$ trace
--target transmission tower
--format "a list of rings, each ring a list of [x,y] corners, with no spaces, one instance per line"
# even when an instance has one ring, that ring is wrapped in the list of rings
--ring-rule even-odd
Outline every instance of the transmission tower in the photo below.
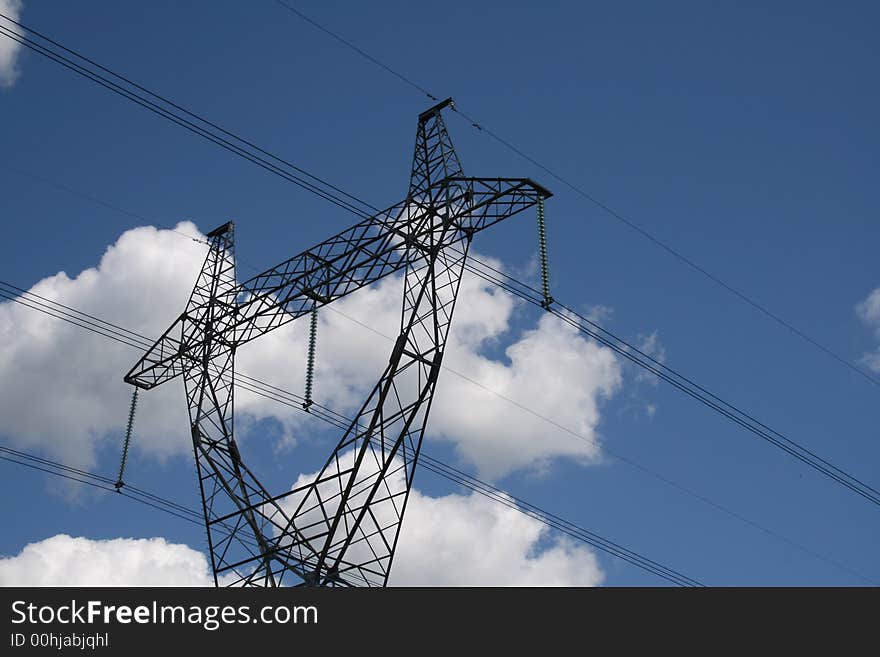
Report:
[[[208,233],[209,251],[185,310],[126,375],[125,381],[146,390],[183,376],[215,585],[384,586],[387,582],[441,364],[467,254],[474,234],[551,197],[550,192],[529,179],[465,177],[440,112],[453,102],[449,98],[419,115],[409,190],[404,200],[242,283],[235,281],[234,224],[228,223]],[[400,331],[384,371],[313,482],[273,495],[244,463],[234,438],[234,360],[238,347],[399,270],[405,273]]]

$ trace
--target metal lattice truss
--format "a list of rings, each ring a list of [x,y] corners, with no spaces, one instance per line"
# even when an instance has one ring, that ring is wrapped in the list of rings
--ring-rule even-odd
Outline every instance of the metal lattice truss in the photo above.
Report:
[[[440,112],[452,102],[450,98],[420,115],[410,185],[406,199],[245,282],[236,283],[233,224],[229,222],[208,234],[210,248],[185,311],[125,376],[125,381],[148,390],[182,374],[184,380],[214,577],[217,584],[274,586],[285,585],[384,586],[387,582],[449,330],[468,249],[474,234],[551,196],[547,190],[528,179],[465,177]],[[405,273],[400,332],[384,372],[315,479],[281,494],[271,494],[243,462],[233,435],[234,356],[239,346],[399,270]]]

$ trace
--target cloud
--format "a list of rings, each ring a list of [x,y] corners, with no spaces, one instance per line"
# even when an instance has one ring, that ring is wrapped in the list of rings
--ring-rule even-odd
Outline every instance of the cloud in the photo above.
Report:
[[[552,533],[545,524],[501,503],[473,493],[431,496],[412,488],[389,582],[390,586],[597,586],[605,579],[594,553],[588,547]],[[205,555],[185,545],[169,543],[164,538],[95,540],[61,534],[25,546],[17,556],[0,559],[0,586],[212,586],[213,582]],[[364,533],[378,543],[377,528],[390,526],[397,517],[389,503],[373,505],[363,520]],[[358,508],[365,498],[367,483],[378,471],[378,465],[368,456],[363,462],[349,508]],[[318,535],[324,530],[322,511],[317,508],[297,518],[297,525],[305,534]],[[395,458],[386,481],[388,495],[406,488],[402,460]],[[348,550],[345,560],[356,563],[369,563],[375,554],[366,543],[355,541]],[[324,511],[332,516],[338,506],[336,483],[327,479],[320,487],[320,497],[327,506]],[[303,492],[286,497],[281,504],[291,516],[303,498]],[[300,489],[315,480],[317,473],[300,475],[291,488]],[[354,464],[352,449],[339,457],[343,471]],[[234,573],[227,575],[227,582],[238,581]]]
[[[121,379],[138,355],[135,350],[12,302],[0,303],[0,333],[4,346],[0,355],[0,435],[23,449],[36,449],[75,466],[93,466],[97,450],[110,439],[117,443],[126,418],[131,390]],[[171,232],[147,227],[127,231],[106,251],[97,267],[84,270],[72,279],[62,272],[39,281],[29,291],[99,317],[104,317],[148,335],[158,335],[185,303],[190,291],[180,281],[194,281],[206,248]],[[140,397],[136,425],[135,448],[163,456],[187,449],[183,437],[188,421],[179,381]],[[181,223],[177,229],[194,234],[198,230],[190,223]]]
[[[0,586],[213,586],[213,578],[204,554],[185,545],[170,543],[162,538],[137,539],[127,538],[96,540],[60,534],[41,541],[26,545],[18,555],[0,559]]]
[[[572,328],[550,315],[544,316],[534,328],[513,337],[511,327],[516,305],[513,297],[468,274],[463,279],[455,317],[428,425],[428,438],[452,443],[460,457],[487,478],[496,479],[521,468],[542,468],[556,458],[570,457],[585,461],[599,458],[600,405],[618,390],[622,380],[619,364],[612,352],[585,340]],[[389,276],[377,285],[342,300],[321,311],[318,335],[315,398],[352,416],[388,361],[393,336],[399,331],[402,278]],[[306,352],[307,328],[303,325],[283,329],[241,349],[239,361],[242,371],[263,373],[257,376],[293,391],[304,389],[302,358]],[[292,409],[279,409],[275,403],[250,395],[241,397],[249,412],[259,417],[278,417],[294,436],[302,425],[303,415]],[[502,344],[507,344],[502,356],[485,355]],[[559,427],[565,427],[584,436],[582,440]],[[292,354],[291,359],[278,359],[278,353]],[[377,330],[381,335],[364,328],[363,324]],[[541,418],[553,418],[555,426]]]
[[[0,35],[0,88],[8,88],[14,85],[20,74],[18,66],[18,59],[22,45],[4,35]],[[23,5],[22,0],[0,0],[0,12],[14,20],[19,21]],[[15,27],[5,21],[0,22],[6,28],[14,31]]]
[[[582,338],[574,328],[551,315],[543,315],[536,328],[526,331],[505,349],[506,361],[485,356],[460,341],[449,348],[447,364],[467,379],[449,373],[439,384],[430,427],[432,437],[453,442],[459,454],[468,462],[476,465],[481,476],[494,479],[521,468],[542,468],[555,458],[568,457],[589,461],[600,457],[598,428],[601,402],[612,396],[621,385],[620,366],[612,352]],[[579,438],[559,427],[566,427],[584,438]]]
[[[406,513],[390,579],[391,586],[598,586],[605,578],[592,551],[565,538],[553,538],[545,524],[477,494],[431,497],[413,489]]]
[[[602,583],[604,576],[594,555],[589,549],[563,538],[551,538],[547,527],[538,521],[488,499],[473,494],[430,497],[414,489],[406,514],[389,585],[394,586],[596,586]],[[206,555],[183,544],[170,543],[163,538],[97,540],[60,534],[28,545],[15,556],[0,559],[0,586],[214,586]]]
[[[545,314],[533,328],[514,330],[518,305],[513,297],[472,276],[464,277],[444,364],[449,368],[440,378],[428,430],[429,438],[450,442],[463,460],[477,468],[483,477],[496,478],[519,469],[544,467],[555,458],[597,459],[601,405],[619,389],[622,380],[619,363],[610,351],[589,342],[556,318]],[[0,357],[0,387],[9,392],[0,397],[0,435],[22,448],[36,448],[78,466],[91,466],[101,445],[118,442],[126,417],[130,390],[120,379],[138,357],[138,352],[11,302],[0,303],[0,335],[5,341]],[[143,227],[127,231],[106,250],[98,265],[71,277],[62,272],[39,281],[30,291],[152,336],[159,335],[184,308],[206,248],[172,231]],[[402,277],[392,276],[336,302],[320,313],[314,398],[351,416],[387,364],[393,337],[399,331]],[[308,322],[294,322],[242,347],[237,354],[237,370],[288,390],[303,391]],[[187,415],[181,381],[176,381],[141,395],[135,426],[135,449],[159,457],[190,453]],[[283,446],[292,446],[315,426],[306,414],[241,390],[236,397],[238,432],[243,441],[263,439],[246,431],[256,421],[271,419],[280,423]],[[585,442],[537,417],[536,413],[587,437]],[[195,225],[183,221],[175,230],[198,236]]]
[[[872,327],[879,342],[880,340],[880,286],[870,293],[866,299],[859,303],[856,307],[856,311],[858,315],[871,329]],[[880,345],[876,351],[867,353],[862,357],[862,362],[873,371],[880,372]]]
[[[433,497],[413,488],[408,501],[389,582],[393,586],[593,586],[602,583],[603,575],[594,554],[584,546],[552,534],[546,525],[505,505],[474,493]],[[362,522],[363,535],[370,538],[353,541],[344,559],[351,563],[367,563],[385,554],[379,528],[395,527],[397,515],[391,502],[374,503]],[[303,506],[309,510],[319,498],[325,508],[314,508],[297,518],[297,524],[307,536],[317,536],[315,548],[323,544],[325,527],[323,512],[333,517],[339,509],[339,489],[337,481],[330,479],[320,484],[317,497],[310,497]],[[357,476],[357,484],[347,506],[349,517],[353,517],[366,500],[367,491],[379,469],[377,452],[364,458]],[[395,458],[388,470],[381,496],[387,498],[405,490],[405,472],[400,458]],[[291,517],[305,497],[305,491],[286,497],[282,505]],[[297,491],[314,481],[319,473],[300,475],[291,488]],[[339,457],[339,466],[344,472],[354,465],[354,451],[350,450]],[[340,544],[343,534],[337,534],[332,542]],[[384,537],[390,543],[393,539],[393,530]],[[342,522],[338,531],[343,532],[348,523]]]

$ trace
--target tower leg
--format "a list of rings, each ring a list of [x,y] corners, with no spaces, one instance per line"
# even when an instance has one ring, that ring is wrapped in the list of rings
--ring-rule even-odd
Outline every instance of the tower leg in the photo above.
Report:
[[[302,539],[286,534],[278,537],[278,552],[301,551],[300,542],[305,539],[314,555],[304,565],[310,573],[306,582],[315,585],[386,585],[442,360],[467,251],[468,241],[458,254],[441,246],[453,236],[440,217],[430,243],[416,246],[431,255],[425,258],[411,257],[405,280],[401,329],[386,369],[313,483],[295,496],[296,505],[290,528],[297,527]]]
[[[183,374],[188,404],[194,453],[199,482],[215,584],[222,579],[228,584],[274,586],[278,582],[274,570],[285,565],[273,567],[273,552],[266,536],[271,534],[263,506],[256,503],[271,497],[244,465],[233,434],[234,416],[234,366],[235,348],[222,339],[225,328],[217,320],[236,302],[233,224],[228,224],[209,234],[210,248],[182,320],[188,330],[188,338],[200,346]],[[274,508],[274,516],[283,511]]]

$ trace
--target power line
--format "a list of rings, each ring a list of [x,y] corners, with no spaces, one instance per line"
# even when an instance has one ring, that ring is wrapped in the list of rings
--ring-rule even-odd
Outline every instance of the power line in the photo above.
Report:
[[[112,493],[116,493],[127,499],[133,500],[145,505],[196,525],[205,526],[200,512],[146,490],[127,484],[125,490],[117,489],[107,477],[25,452],[0,445],[0,459],[19,465]],[[255,540],[248,541],[233,532],[233,528],[227,523],[220,523],[220,533],[231,536],[244,545],[250,543],[255,545]]]
[[[272,154],[249,141],[182,107],[178,104],[146,88],[44,35],[0,13],[0,16],[92,66],[111,75],[134,90],[141,91],[165,104],[164,108],[94,72],[36,43],[26,43],[26,36],[0,26],[0,33],[24,45],[80,75],[89,79],[165,118],[219,145],[229,151],[289,181],[363,219],[369,218],[370,214],[333,194],[337,192],[363,206],[369,211],[378,212],[379,208],[339,188],[280,157]],[[150,222],[146,217],[124,210],[93,196],[79,192],[35,174],[11,167],[6,167],[11,171],[129,216]],[[306,183],[285,171],[279,166],[255,156],[224,137],[229,138],[243,145],[325,185],[325,189]],[[167,108],[177,110],[202,124],[197,125],[178,116]],[[471,257],[475,263],[496,273],[501,273],[488,264]],[[528,285],[515,281],[516,285],[531,289]],[[223,133],[218,135],[213,130]]]
[[[423,94],[433,101],[438,102],[439,98],[430,93],[428,90],[385,64],[368,53],[310,18],[282,0],[274,0],[280,5],[295,14],[301,19],[309,23],[332,38],[358,53],[358,54],[384,70],[390,74]]]
[[[319,188],[294,176],[281,174],[277,167],[245,151],[237,145],[211,134],[201,126],[175,115],[165,107],[160,106],[150,100],[98,73],[21,34],[0,26],[0,33],[28,48],[50,59],[161,116],[232,151],[344,208],[357,213],[356,208]],[[183,108],[163,97],[100,65],[76,52],[0,13],[4,18],[79,59],[92,65],[135,88],[167,104],[202,123],[206,124],[270,157],[359,202],[357,199],[328,183],[263,150]],[[95,325],[92,321],[73,316],[66,312],[57,310],[37,301],[24,305],[90,330],[132,346],[118,331]]]
[[[704,586],[700,582],[682,574],[557,516],[447,465],[436,459],[426,456],[425,468],[436,475],[445,478],[487,498],[530,517],[568,536],[589,544],[607,553],[677,585],[684,586]],[[52,460],[0,445],[0,459],[110,492],[117,492],[123,496],[200,526],[203,522],[201,515],[195,510],[126,483],[125,489],[116,489],[108,477],[80,469]],[[343,426],[333,416],[344,418],[321,406],[329,414],[325,416],[320,413],[316,415],[335,426]],[[297,405],[281,401],[292,408]]]
[[[192,113],[173,102],[141,86],[76,52],[0,13],[1,17],[30,32],[46,42],[76,58],[72,59],[25,35],[0,25],[0,34],[52,60],[70,70],[170,121],[265,169],[342,208],[361,216],[368,216],[359,208],[331,192],[338,189],[317,177],[253,145],[247,140],[236,136],[210,121]],[[315,181],[309,182],[301,175],[287,171],[284,166]],[[343,196],[351,196],[340,191]]]
[[[503,272],[487,264],[476,260],[476,264],[494,274],[490,274],[469,266],[469,270],[486,280],[501,287],[535,305],[540,305],[540,292],[534,288],[508,276]],[[764,532],[773,535],[773,531],[756,524],[727,508],[717,504],[693,491],[682,486],[642,466],[636,462],[612,451],[606,446],[602,446],[605,452],[659,480],[676,488],[708,504],[737,519],[754,526]],[[501,398],[529,413],[582,440],[595,444],[591,439],[571,430],[548,417],[542,415],[510,398],[506,397],[459,373],[451,370],[455,374]],[[631,360],[633,353],[637,353],[657,367],[668,368],[630,344],[622,342],[622,350],[616,351]],[[583,316],[579,316],[581,320],[604,333],[606,337],[618,340],[618,338],[601,327]],[[371,330],[374,330],[351,317],[347,318],[354,321]],[[574,313],[571,309],[563,306],[567,312]],[[776,536],[782,540],[787,541],[786,537]],[[601,342],[609,346],[604,337]],[[682,379],[688,383],[695,385],[688,379]],[[82,198],[93,199],[86,194]],[[697,386],[703,393],[708,391]],[[27,292],[21,288],[15,288],[22,292]],[[333,307],[334,312],[342,314]],[[145,336],[141,336],[145,340],[149,340]],[[68,190],[61,185],[61,189]],[[598,339],[603,336],[594,336]],[[389,340],[388,336],[382,336]]]
[[[31,41],[25,36],[0,26],[0,32],[91,80],[204,137],[319,196],[363,218],[370,216],[346,200],[333,194],[338,188],[274,155],[268,155],[279,162],[309,176],[327,187],[321,188],[285,170],[226,138],[229,137],[264,155],[268,152],[168,100],[28,27],[12,20],[0,13],[1,17],[36,35],[41,39],[129,85],[125,88],[103,76],[43,46]],[[653,373],[733,422],[880,507],[880,492],[818,456],[813,452],[795,442],[676,372],[651,358],[652,364],[639,359],[634,353],[645,356],[641,351],[602,328],[603,337],[582,325],[573,323],[570,317],[556,309],[550,308],[551,313],[638,365]],[[531,303],[535,300],[521,288],[528,287],[484,263],[479,264],[505,278],[505,289]],[[209,127],[200,126],[173,113],[168,107],[182,112]],[[137,93],[143,91],[168,106],[162,107]],[[370,204],[342,191],[346,197],[370,208]],[[478,273],[474,267],[466,265],[469,270],[484,278],[486,272]],[[221,131],[225,137],[211,132],[211,128]]]
[[[504,147],[535,166],[583,198],[689,267],[800,338],[876,386],[880,387],[880,380],[829,348],[794,325],[708,270],[684,254],[594,196],[578,185],[565,178],[493,131],[455,105],[453,110],[480,132],[484,133]],[[436,102],[437,97],[430,93],[427,89],[371,55],[348,40],[281,0],[275,0],[276,3],[335,40]]]
[[[739,521],[814,558],[823,561],[864,581],[874,583],[871,579],[855,570],[782,535],[638,463],[603,446],[604,451],[622,462]],[[0,296],[61,320],[140,350],[148,348],[151,344],[148,337],[64,305],[0,280],[0,286],[6,286],[25,295],[32,295],[46,302],[43,306],[49,307],[54,304],[129,334],[134,344],[116,336],[101,333],[92,326],[79,324],[71,320],[71,312],[63,316],[54,315],[45,309],[22,302],[21,297],[0,288]],[[263,397],[293,407],[302,412],[303,397],[239,372],[235,386]],[[443,366],[445,370],[456,374],[525,411],[580,439],[599,446],[595,441],[556,422],[460,373]],[[351,420],[320,404],[315,404],[311,414],[344,430],[351,424]],[[461,472],[423,452],[420,457],[430,467]],[[379,335],[388,337],[375,329],[334,309],[337,313]],[[477,486],[493,488],[488,484],[471,477]],[[517,498],[512,498],[524,504],[529,504]],[[495,489],[509,497],[509,493]],[[133,487],[127,486],[132,490],[143,492]],[[164,504],[169,501],[158,497]]]
[[[570,319],[555,311],[560,318],[658,376],[740,425],[866,498],[878,504],[876,490],[818,457],[813,453],[746,415],[748,422],[737,416],[742,411],[722,401],[723,407],[685,388],[677,378],[692,384],[689,380],[663,365],[657,364],[676,378],[670,378],[660,373],[652,366],[633,357],[632,351],[645,355],[607,331],[602,331],[624,345],[615,347],[604,339],[595,335],[581,325],[575,326]],[[359,216],[365,216],[353,206],[330,192],[280,170],[278,166],[259,158],[255,159],[252,154],[203,128],[172,114],[167,110],[103,77],[21,35],[0,26],[0,32],[47,57],[166,118],[283,177]],[[216,128],[240,142],[252,146],[249,141],[241,139],[171,102],[44,36],[31,30],[41,38],[88,63],[143,91],[209,126]],[[469,270],[532,303],[536,301],[523,288],[534,291],[531,287],[513,279],[484,263],[478,264],[508,279],[504,281],[483,272],[477,272],[468,264]],[[718,397],[697,385],[696,387],[716,400],[721,401]],[[279,158],[269,155],[288,166],[304,171]],[[30,29],[14,21],[10,21],[24,29]],[[317,177],[307,174],[321,183],[325,182]],[[374,207],[365,202],[357,201],[367,207]],[[345,196],[357,200],[354,196],[342,192]],[[333,190],[340,189],[326,183]],[[256,148],[261,153],[268,152]]]
[[[337,192],[374,212],[381,211],[377,207],[348,193],[284,159],[265,150],[166,98],[97,63],[81,54],[0,13],[1,17],[38,36],[47,42],[127,84],[133,89],[144,92],[173,109],[178,110],[202,124],[198,125],[180,117],[172,112],[94,72],[34,42],[29,42],[26,36],[0,26],[0,33],[14,40],[82,76],[95,82],[170,121],[279,176],[363,219],[368,219],[371,215],[333,193]],[[11,167],[5,167],[18,174],[39,181],[71,194],[135,218],[150,222],[147,218],[127,211],[89,195],[81,193],[32,173]],[[328,188],[323,189],[285,171],[281,167],[251,153],[247,149],[225,139],[223,135],[302,174],[306,175]],[[492,269],[490,265],[481,261],[480,265]],[[212,132],[211,128],[219,131],[222,135]],[[196,241],[200,240],[181,233]]]
[[[581,540],[673,583],[686,586],[703,586],[697,581],[686,577],[600,536],[543,510],[427,455],[423,454],[426,469],[529,516],[572,537]],[[109,327],[106,333],[97,329],[99,319],[87,313],[80,313],[93,321],[75,322],[77,310],[59,303],[57,305],[72,312],[59,311],[58,316],[49,312],[54,302],[44,297],[1,281],[4,286],[38,298],[41,302],[25,302],[0,288],[0,296],[19,303],[30,308],[137,349],[149,348],[151,343],[143,336],[108,322],[102,322]],[[304,398],[240,373],[237,387],[302,411]],[[20,458],[25,457],[64,469],[67,473],[60,476],[112,492],[117,490],[109,478],[73,468],[62,464],[0,446],[0,451],[13,453]],[[311,414],[339,428],[345,429],[351,424],[351,420],[313,401]],[[134,491],[167,507],[173,505],[184,512],[197,513],[192,510],[127,484],[125,490]],[[125,496],[157,508],[156,504],[148,502],[124,492]],[[125,339],[121,331],[128,333],[131,341]],[[47,472],[43,466],[28,466]],[[13,462],[19,462],[7,457],[0,457]],[[96,481],[86,481],[81,477],[90,478]],[[294,401],[284,400],[282,394]]]
[[[566,323],[652,373],[736,424],[785,452],[876,505],[880,506],[880,491],[843,470],[776,430],[757,420],[751,415],[732,405],[626,342],[603,329],[602,331],[618,340],[618,344],[586,326],[580,322],[594,323],[584,317],[567,309],[563,312],[553,308],[550,312]],[[579,321],[575,321],[565,313],[572,313]]]
[[[880,493],[870,485],[834,465],[813,452],[716,395],[580,314],[560,304],[564,311],[552,308],[546,310],[562,321],[675,387],[690,397],[817,471],[876,505],[880,505]],[[94,316],[86,315],[87,319],[78,318],[63,310],[56,310],[39,301],[30,299],[23,301],[9,296],[0,290],[0,295],[27,306],[41,306],[49,308],[41,311],[84,328],[95,327]],[[494,393],[533,415],[563,430],[589,442],[596,443],[519,403],[498,393]],[[97,331],[116,340],[114,335],[131,340],[118,332],[122,328],[112,324],[110,329],[98,327]],[[513,294],[538,307],[542,307],[540,300],[524,295],[512,289]],[[149,348],[152,344],[146,336],[136,334],[143,341],[140,348]],[[458,376],[464,378],[481,387],[485,386],[454,370],[444,367]],[[352,320],[389,340],[393,339],[356,320]],[[31,294],[21,288],[1,282],[9,287],[25,294]],[[335,308],[328,306],[332,312],[348,317]],[[480,272],[472,270],[476,275],[481,276]]]
[[[586,317],[559,303],[561,310],[554,308],[545,309],[565,323],[675,387],[687,395],[741,427],[780,449],[829,478],[875,504],[880,506],[880,493],[875,488],[835,466],[812,451],[756,419],[751,415],[714,394]],[[599,446],[595,442],[517,402],[448,367],[443,369],[469,381],[560,429]],[[391,337],[380,332],[328,305],[328,309],[374,332],[388,340],[393,341]],[[540,308],[544,308],[540,298],[534,298],[510,289],[512,294]],[[623,460],[628,460],[618,455],[614,455]],[[605,451],[615,454],[605,447]]]
[[[268,157],[328,188],[362,205],[364,202],[321,178],[260,147],[248,140],[223,128],[217,124],[206,119],[196,114],[176,103],[146,88],[69,48],[43,34],[0,13],[0,16],[81,60],[141,91],[192,118],[219,131],[220,133],[252,148],[259,153]],[[16,36],[23,37],[23,35],[17,34]]]
[[[159,222],[117,206],[97,197],[76,190],[57,182],[22,169],[0,162],[0,168],[15,174],[35,181],[107,209],[112,211],[149,224],[158,225]],[[173,228],[163,228],[179,235],[186,237],[195,242],[207,244],[206,240],[200,239]]]
[[[125,498],[130,499],[196,524],[201,524],[200,520],[174,510],[171,504],[159,504],[121,490],[117,491],[112,484],[105,483],[106,478],[92,473],[77,471],[81,474],[71,474],[72,470],[69,466],[0,446],[0,459],[72,481],[94,487],[112,493],[117,493]]]
[[[422,451],[419,462],[420,466],[438,475],[461,485],[475,492],[540,521],[570,536],[577,538],[613,555],[634,563],[629,559],[637,559],[643,564],[638,567],[648,568],[655,574],[666,579],[673,576],[680,584],[683,580],[685,586],[703,586],[697,580],[693,580],[650,560],[644,561],[644,557],[606,539],[510,494],[490,484],[440,461]],[[244,389],[300,411],[305,397],[264,384],[269,390],[247,384]],[[309,412],[325,422],[344,430],[352,425],[351,419],[324,406],[313,402]],[[659,567],[665,574],[652,570]],[[252,381],[262,383],[250,377],[243,377]]]

